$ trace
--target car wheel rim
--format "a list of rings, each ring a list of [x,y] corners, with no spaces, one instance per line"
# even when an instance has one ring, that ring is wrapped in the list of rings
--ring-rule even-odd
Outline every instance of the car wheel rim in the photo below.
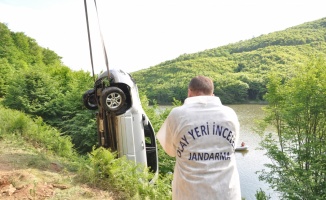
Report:
[[[122,99],[121,95],[118,93],[114,93],[116,92],[109,94],[107,97],[106,102],[107,106],[111,109],[115,109],[119,107],[121,105]]]

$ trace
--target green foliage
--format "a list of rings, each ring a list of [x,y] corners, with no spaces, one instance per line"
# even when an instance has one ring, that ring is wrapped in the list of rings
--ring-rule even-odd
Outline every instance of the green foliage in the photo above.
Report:
[[[0,22],[0,59],[4,58],[8,60],[9,64],[12,64],[17,70],[27,66],[45,66],[56,63],[57,64],[61,63],[61,58],[57,54],[50,50],[40,47],[34,39],[27,36],[24,33],[20,32],[15,33],[10,31],[6,25]]]
[[[221,98],[223,103],[239,103],[251,101],[261,101],[263,96],[266,92],[266,84],[268,80],[267,74],[271,72],[279,73],[282,76],[286,76],[294,70],[293,66],[304,63],[313,55],[321,55],[326,56],[326,39],[325,41],[326,29],[325,24],[326,18],[318,20],[284,30],[260,36],[255,38],[192,54],[184,54],[175,59],[164,62],[152,67],[132,73],[139,86],[140,91],[144,92],[151,101],[155,100],[159,105],[166,105],[172,102],[173,97],[182,101],[186,98],[187,87],[190,79],[197,75],[205,75],[211,77],[214,81],[216,89],[216,94]]]
[[[154,174],[150,173],[148,169],[141,165],[138,165],[126,159],[126,157],[116,158],[116,154],[111,152],[108,150],[101,147],[93,150],[89,155],[89,157],[81,168],[79,175],[79,179],[87,183],[102,189],[117,190],[121,192],[121,195],[119,199],[171,199],[171,190],[170,186],[171,176],[161,177],[153,183]]]
[[[83,153],[90,152],[92,148],[97,142],[96,130],[95,113],[86,109],[83,105],[82,98],[82,94],[86,91],[93,86],[92,77],[90,77],[88,73],[82,72],[84,71],[73,72],[66,67],[62,67],[58,66],[58,67],[52,69],[51,73],[51,77],[55,78],[54,82],[58,83],[58,88],[60,93],[54,100],[52,107],[52,112],[50,117],[45,120],[48,123],[58,128],[66,135],[70,136],[78,152]]]
[[[47,48],[46,49],[42,49],[43,53],[43,58],[42,60],[45,65],[55,65],[60,64],[61,57],[60,57],[53,51]]]
[[[3,58],[0,58],[0,72],[1,70],[0,77],[0,98],[4,97],[7,94],[8,88],[10,84],[10,80],[13,74],[14,70],[14,68],[8,63],[7,59]]]
[[[59,93],[57,87],[56,82],[53,82],[49,74],[45,73],[41,70],[33,69],[28,69],[24,70],[19,70],[16,75],[10,81],[11,83],[8,88],[7,94],[4,99],[3,104],[7,106],[14,109],[20,110],[29,114],[40,116],[47,118],[51,115],[53,107],[52,105]]]
[[[309,199],[319,199],[325,197],[323,193],[325,186],[325,99],[325,62],[317,59],[303,66],[313,55],[326,56],[326,18],[281,31],[260,36],[255,38],[193,54],[185,54],[173,60],[167,61],[151,68],[132,73],[143,96],[142,102],[155,130],[159,129],[170,110],[158,110],[158,104],[169,104],[176,99],[181,100],[175,103],[179,105],[187,96],[187,87],[190,79],[197,75],[205,75],[214,79],[215,93],[226,103],[235,103],[261,100],[267,90],[266,98],[269,103],[268,116],[266,120],[277,127],[277,136],[267,137],[263,145],[268,151],[268,156],[275,160],[275,165],[268,165],[272,172],[263,171],[261,177],[290,199],[305,197]],[[22,33],[12,33],[5,24],[0,23],[0,97],[4,97],[3,104],[10,108],[22,111],[33,117],[28,117],[22,113],[1,108],[1,117],[0,134],[9,133],[20,135],[40,148],[62,155],[71,155],[71,140],[80,153],[90,152],[96,141],[96,129],[94,112],[86,110],[83,106],[81,97],[83,93],[93,87],[93,81],[89,74],[81,71],[73,72],[67,67],[62,65],[60,58],[55,52],[38,46],[35,40]],[[133,189],[129,188],[137,178],[134,178],[124,186],[130,190],[129,197],[160,199],[162,196],[154,196],[153,191],[159,194],[169,191],[170,183],[166,178],[173,171],[174,159],[167,156],[158,143],[160,171],[161,176],[156,183],[157,187],[148,189],[144,181]],[[94,150],[87,166],[92,166],[86,174],[96,174],[101,171],[111,176],[106,167],[100,167],[94,165],[108,165],[101,162],[101,153]],[[138,173],[139,168],[133,165],[129,168],[119,161],[114,161],[127,169],[135,175],[144,174],[149,176],[145,169],[145,173]],[[129,174],[122,171],[116,171],[123,174],[113,186],[124,188],[122,185]],[[271,72],[275,74],[271,77],[267,75]],[[170,198],[168,194],[161,198]],[[139,180],[147,179],[150,177],[143,177]],[[166,182],[160,186],[161,180]]]
[[[35,39],[28,37],[23,33],[21,32],[17,32],[19,33],[11,33],[13,40],[18,51],[17,55],[18,59],[16,60],[24,60],[26,63],[34,65],[40,65],[44,63],[42,61],[43,57],[42,48],[38,45]]]
[[[115,199],[171,199],[171,187],[172,175],[168,175],[156,177],[148,169],[141,165],[137,165],[133,162],[127,160],[126,157],[116,158],[116,153],[113,153],[108,150],[103,148],[93,149],[88,155],[88,157],[79,157],[76,155],[69,137],[63,136],[55,129],[45,124],[40,118],[33,120],[25,114],[21,112],[5,108],[0,106],[0,136],[2,138],[15,134],[18,143],[22,138],[43,153],[29,164],[34,166],[47,165],[48,163],[46,154],[53,154],[70,159],[66,164],[74,171],[77,166],[79,169],[78,174],[74,180],[85,183],[103,190],[115,191],[115,194],[120,194]]]
[[[248,99],[247,92],[249,88],[248,84],[241,81],[227,78],[222,78],[217,81],[218,86],[215,90],[215,95],[220,97],[222,102],[226,104],[236,103],[243,102]]]
[[[44,123],[41,118],[32,119],[25,114],[21,112],[9,109],[4,108],[0,105],[0,122],[1,120],[0,129],[0,135],[9,134],[16,134],[20,135],[27,141],[32,144],[36,147],[55,154],[61,156],[69,158],[75,155],[73,148],[72,150],[73,145],[69,137],[65,136],[60,136],[60,132]]]
[[[97,144],[98,143],[97,128],[95,116],[95,111],[83,110],[77,113],[70,119],[65,120],[61,124],[62,130],[65,131],[65,134],[70,136],[74,145],[75,149],[80,153],[84,154],[91,151],[93,146]]]
[[[18,52],[17,48],[15,46],[14,41],[11,35],[11,33],[7,26],[4,24],[0,23],[0,58],[6,58],[9,62],[10,63],[15,60],[17,59],[17,57],[16,55]]]
[[[205,75],[210,77],[214,80],[215,94],[221,98],[223,103],[240,103],[250,101],[261,101],[266,91],[267,75],[270,71],[275,71],[283,77],[293,72],[293,63],[302,63],[311,54],[320,53],[325,55],[325,18],[316,21],[282,31],[265,35],[249,40],[193,54],[185,54],[173,60],[167,61],[151,68],[132,73],[137,82],[139,90],[147,96],[149,104],[170,104],[175,99],[184,100],[187,96],[187,87],[190,79],[197,75]],[[80,152],[86,152],[90,151],[95,140],[93,130],[94,120],[92,112],[87,113],[82,104],[81,97],[84,92],[93,87],[93,81],[89,74],[84,72],[73,72],[67,67],[62,65],[60,58],[55,52],[38,46],[35,40],[20,32],[16,33],[10,31],[5,24],[0,23],[0,67],[1,71],[0,80],[0,97],[5,97],[4,104],[11,108],[21,110],[34,116],[42,117],[45,122],[59,129],[66,135],[71,136],[73,142]],[[153,123],[158,125],[163,119]]]
[[[67,67],[58,65],[54,65],[51,69],[41,66],[37,69],[33,68],[29,68],[17,70],[14,76],[6,76],[12,78],[3,83],[3,93],[7,93],[3,102],[4,105],[13,109],[20,110],[33,116],[42,117],[45,122],[61,130],[66,135],[70,136],[78,151],[82,153],[89,152],[94,144],[96,144],[96,137],[94,137],[96,130],[94,119],[94,113],[86,112],[86,108],[83,108],[82,97],[83,92],[92,87],[92,79],[89,74],[81,71],[73,72]],[[8,65],[0,65],[5,69],[4,72],[9,71],[15,71]]]
[[[325,69],[326,65],[326,61],[324,57],[312,57],[310,61],[305,65],[301,65],[297,66],[297,70],[291,75],[289,79],[283,79],[278,76],[271,76],[268,86],[268,92],[265,97],[269,103],[267,110],[268,115],[266,121],[275,126],[277,133],[277,137],[271,134],[267,135],[261,144],[267,151],[267,156],[273,160],[273,163],[265,165],[271,170],[264,170],[260,172],[260,179],[268,182],[271,186],[282,194],[285,199],[326,199],[326,192],[324,189],[326,185],[326,149],[325,145],[326,137],[326,74]],[[281,84],[283,80],[285,84]]]
[[[271,199],[271,197],[266,195],[266,194],[260,187],[260,190],[258,191],[256,191],[255,198],[256,196],[256,200],[267,200]]]
[[[151,103],[155,101],[160,104],[170,104],[174,98],[182,100],[186,98],[186,91],[189,80],[195,75],[202,74],[213,77],[216,88],[216,92],[225,103],[235,103],[251,100],[261,100],[265,90],[266,78],[265,74],[274,69],[283,70],[282,74],[292,72],[289,68],[293,62],[301,63],[307,56],[307,52],[325,52],[323,42],[325,18],[317,21],[283,31],[266,35],[238,43],[193,54],[185,54],[171,61],[167,61],[149,69],[134,73],[140,88],[146,95]],[[78,126],[74,127],[74,133],[69,133],[74,118],[80,120],[76,116],[82,107],[79,94],[92,87],[92,80],[87,73],[71,72],[69,68],[60,65],[60,57],[50,50],[39,47],[33,39],[28,37],[23,33],[13,33],[2,23],[0,28],[1,46],[0,51],[1,59],[0,96],[7,94],[9,85],[15,85],[9,90],[10,94],[6,98],[6,105],[34,115],[39,115],[47,122],[63,130],[68,135],[77,133]],[[32,83],[32,87],[28,88],[26,83]],[[69,125],[63,123],[69,120]]]

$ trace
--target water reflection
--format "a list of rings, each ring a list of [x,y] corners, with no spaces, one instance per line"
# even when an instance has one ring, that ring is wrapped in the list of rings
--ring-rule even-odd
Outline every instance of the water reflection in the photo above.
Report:
[[[248,150],[238,151],[236,151],[236,154],[240,154],[244,157],[248,152],[250,150],[246,149]]]

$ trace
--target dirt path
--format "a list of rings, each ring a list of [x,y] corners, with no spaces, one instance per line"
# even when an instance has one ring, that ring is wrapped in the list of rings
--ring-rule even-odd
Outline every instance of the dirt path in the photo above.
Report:
[[[25,146],[26,144],[11,141],[0,137],[0,199],[9,199],[7,200],[16,199],[23,200],[52,199],[104,199],[113,200],[113,194],[106,191],[99,190],[75,183],[73,179],[75,175],[65,169],[59,162],[51,160],[39,154],[33,149]]]

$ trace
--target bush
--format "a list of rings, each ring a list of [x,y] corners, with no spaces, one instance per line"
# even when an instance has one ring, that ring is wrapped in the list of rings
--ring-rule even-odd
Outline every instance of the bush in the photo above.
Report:
[[[73,145],[70,138],[66,136],[61,137],[59,131],[47,125],[43,122],[41,118],[32,119],[25,114],[21,112],[9,109],[4,108],[0,106],[0,121],[2,122],[0,126],[0,134],[17,134],[22,136],[22,138],[31,143],[36,147],[63,157],[70,157],[74,155]]]
[[[264,165],[268,168],[260,171],[259,179],[264,181],[270,184],[273,189],[280,192],[284,199],[326,199],[326,184],[325,180],[326,168],[326,149],[325,144],[326,134],[326,102],[325,98],[326,92],[326,75],[325,71],[326,63],[325,57],[312,57],[311,60],[304,65],[298,66],[296,71],[291,74],[289,79],[283,80],[278,75],[271,75],[268,87],[268,92],[265,97],[269,104],[266,108],[267,115],[265,121],[275,127],[276,134],[267,134],[261,144],[263,148],[267,150],[266,155],[274,162]]]
[[[149,169],[143,166],[130,161],[124,157],[116,158],[116,154],[111,152],[108,150],[101,147],[97,149],[94,149],[79,170],[79,175],[78,179],[86,183],[89,183],[93,186],[107,190],[119,191],[120,194],[119,199],[171,199],[171,189],[170,184],[172,176],[160,176],[157,180],[153,173],[149,172]],[[155,179],[154,183],[150,182]]]
[[[257,190],[255,196],[257,200],[267,200],[271,199],[271,197],[266,195],[266,194],[260,187],[260,189],[258,192]]]

